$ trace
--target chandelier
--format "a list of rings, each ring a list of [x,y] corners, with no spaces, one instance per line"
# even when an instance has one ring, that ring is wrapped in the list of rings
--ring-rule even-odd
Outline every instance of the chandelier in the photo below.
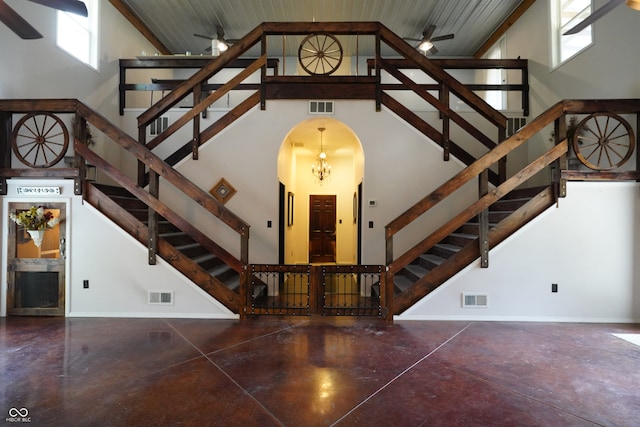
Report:
[[[311,172],[318,182],[322,183],[331,176],[331,167],[328,163],[326,159],[326,154],[323,148],[323,133],[326,129],[323,127],[319,127],[318,129],[320,133],[320,152],[318,156],[314,162],[311,167]]]

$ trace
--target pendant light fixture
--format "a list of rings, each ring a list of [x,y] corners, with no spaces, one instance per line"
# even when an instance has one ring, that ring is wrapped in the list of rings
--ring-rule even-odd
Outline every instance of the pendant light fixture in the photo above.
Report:
[[[323,147],[323,133],[326,129],[323,127],[319,127],[318,130],[320,133],[320,152],[318,156],[314,162],[311,167],[311,173],[320,184],[324,182],[330,177],[331,173],[331,167],[328,163],[326,157],[327,157]]]

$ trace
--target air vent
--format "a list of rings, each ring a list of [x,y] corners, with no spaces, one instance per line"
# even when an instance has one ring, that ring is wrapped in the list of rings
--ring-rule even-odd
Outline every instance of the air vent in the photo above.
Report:
[[[313,101],[309,101],[309,114],[324,115],[330,115],[334,114],[334,101],[321,101],[315,100]]]
[[[462,308],[476,307],[480,307],[484,308],[488,307],[488,294],[470,293],[462,293]]]
[[[507,137],[508,137],[514,134],[521,128],[526,125],[527,121],[526,122],[526,117],[511,117],[507,119]]]
[[[160,117],[150,123],[149,128],[149,134],[152,135],[158,135],[168,128],[168,117]]]
[[[173,291],[149,291],[148,296],[148,304],[153,305],[173,305],[174,301],[174,295]]]

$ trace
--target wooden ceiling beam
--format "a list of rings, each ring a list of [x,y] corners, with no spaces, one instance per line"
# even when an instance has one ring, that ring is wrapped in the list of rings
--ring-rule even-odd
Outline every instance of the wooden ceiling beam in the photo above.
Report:
[[[173,53],[158,39],[155,35],[138,17],[131,9],[120,0],[109,0],[112,5],[151,43],[158,50],[160,54],[169,55]]]
[[[481,58],[508,30],[535,2],[537,0],[523,0],[520,4],[500,26],[474,54],[473,57],[477,59]]]

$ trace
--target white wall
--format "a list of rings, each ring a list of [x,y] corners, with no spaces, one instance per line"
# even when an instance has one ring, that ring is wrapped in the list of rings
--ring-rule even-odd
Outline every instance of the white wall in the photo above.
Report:
[[[634,183],[599,183],[569,182],[567,190],[567,199],[560,199],[559,208],[554,207],[489,253],[489,269],[480,269],[477,262],[472,265],[401,315],[398,319],[438,319],[586,321],[612,321],[631,322],[640,320],[640,276],[637,261],[640,214],[638,185]],[[640,50],[640,44],[628,41],[637,39],[640,32],[640,14],[622,5],[595,23],[593,45],[556,69],[551,67],[550,45],[549,5],[549,0],[536,2],[507,32],[507,58],[521,57],[529,60],[531,119],[563,99],[640,98],[640,75],[636,72]],[[489,293],[489,308],[461,309],[461,294],[468,291]],[[550,147],[546,134],[541,134],[537,141],[527,146],[530,161]],[[558,294],[551,293],[551,282],[560,285]],[[603,5],[607,0],[595,0],[594,9]],[[627,167],[635,167],[633,159]],[[634,129],[636,120],[630,120]]]
[[[68,222],[66,226],[67,257],[66,268],[66,315],[72,317],[159,317],[236,318],[238,317],[158,257],[157,265],[148,265],[146,248],[116,226],[78,196],[73,195],[73,180],[36,180],[10,179],[8,185],[8,195],[2,198],[2,212],[6,213],[10,202],[27,202],[46,206],[47,202],[66,203]],[[61,195],[57,197],[38,197],[18,195],[16,189],[21,186],[53,186],[61,188]],[[169,306],[147,305],[148,291],[174,291],[175,304]],[[4,285],[0,293],[0,316],[6,316],[6,287]],[[15,224],[9,222],[8,215],[3,214],[1,224],[3,231]],[[1,273],[2,283],[7,283],[7,269],[3,268]],[[8,234],[3,232],[2,247],[6,248],[8,244]],[[6,250],[2,256],[2,265],[7,266]],[[83,280],[89,280],[89,289],[83,289]]]
[[[557,68],[552,68],[550,51],[551,35],[549,12],[550,2],[555,0],[536,1],[527,11],[506,33],[507,58],[520,57],[529,61],[529,73],[531,118],[536,117],[558,101],[564,99],[595,99],[640,98],[640,75],[637,71],[640,54],[640,44],[636,42],[640,34],[640,12],[631,9],[622,4],[600,19],[594,25],[594,44]],[[542,152],[545,140],[541,138],[538,145],[531,144],[529,150],[529,159],[535,158]],[[608,0],[593,0],[594,10],[605,4]],[[635,119],[630,122],[635,130]]]
[[[221,178],[225,178],[238,192],[225,205],[251,225],[250,263],[278,263],[278,156],[281,145],[292,128],[309,118],[307,101],[268,101],[266,111],[255,108],[201,148],[198,161],[187,159],[177,167],[178,171],[207,191]],[[457,160],[442,162],[442,150],[411,127],[386,110],[376,113],[374,101],[336,101],[333,118],[343,123],[354,132],[362,145],[364,158],[363,201],[377,200],[377,207],[364,206],[362,214],[362,263],[367,264],[384,264],[384,226],[405,210],[463,168]],[[229,232],[202,212],[192,210],[182,196],[170,188],[161,188],[161,198],[210,235],[227,250],[237,255],[239,251],[239,239],[236,233]],[[432,216],[418,222],[397,238],[394,244],[398,254],[418,242],[418,237],[442,224],[451,214],[477,195],[477,186],[473,183],[460,191],[454,202],[435,210]],[[351,202],[353,191],[350,190],[343,220],[351,218]],[[304,210],[298,209],[296,215],[307,215]],[[266,228],[270,219],[274,227]],[[368,227],[369,221],[373,221],[373,228]]]
[[[640,185],[633,183],[591,182],[568,182],[569,197],[560,200],[558,207],[553,207],[491,251],[489,257],[489,268],[481,269],[477,261],[396,318],[404,320],[493,320],[599,322],[640,322],[640,268],[637,262],[637,255],[640,250]],[[488,294],[488,308],[462,308],[462,292]],[[558,293],[551,293],[552,283],[558,284]]]

